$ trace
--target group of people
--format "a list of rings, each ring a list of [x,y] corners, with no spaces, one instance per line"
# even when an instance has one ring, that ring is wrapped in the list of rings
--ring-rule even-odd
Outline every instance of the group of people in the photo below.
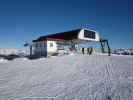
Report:
[[[89,48],[87,48],[87,54],[91,55],[93,51],[93,48],[91,47]],[[82,54],[85,54],[85,48],[82,48]]]
[[[81,50],[82,48],[82,54],[86,54],[85,53],[86,50],[87,52],[87,54],[91,55],[93,51],[93,47],[91,47],[87,48],[87,51],[86,49],[85,51],[86,48],[82,47]],[[76,45],[71,45],[71,48],[68,49],[72,52],[77,52],[77,49],[79,49],[74,46]]]

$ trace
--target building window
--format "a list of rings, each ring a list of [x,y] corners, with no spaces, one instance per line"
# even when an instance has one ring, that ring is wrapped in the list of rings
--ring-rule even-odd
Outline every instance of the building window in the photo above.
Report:
[[[43,42],[43,47],[46,48],[46,44],[44,43]]]
[[[36,42],[35,47],[38,48],[38,44]]]
[[[84,37],[89,38],[95,39],[95,32],[86,30],[84,32]]]
[[[40,42],[39,45],[40,49],[42,45],[41,44]]]
[[[53,43],[50,43],[50,47],[53,47]]]

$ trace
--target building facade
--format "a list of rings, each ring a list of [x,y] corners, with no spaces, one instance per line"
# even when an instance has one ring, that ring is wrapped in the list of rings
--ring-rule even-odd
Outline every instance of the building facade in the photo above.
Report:
[[[47,56],[57,54],[61,52],[61,51],[65,52],[68,51],[66,52],[76,51],[77,47],[79,50],[78,44],[89,42],[100,42],[100,38],[101,39],[98,32],[92,30],[84,29],[77,29],[75,30],[74,30],[63,32],[53,34],[42,36],[34,40],[33,41],[33,55],[40,56]]]

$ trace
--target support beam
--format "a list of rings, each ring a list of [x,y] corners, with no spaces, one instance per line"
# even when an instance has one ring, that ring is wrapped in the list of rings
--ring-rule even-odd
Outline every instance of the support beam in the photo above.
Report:
[[[111,50],[107,39],[106,44],[107,42],[108,52],[109,57],[111,54]]]
[[[101,48],[102,53],[105,53],[103,42],[100,40]]]
[[[111,54],[111,50],[107,39],[100,39],[100,41],[102,53],[105,53],[105,49],[107,46],[108,52],[108,56],[112,55]]]

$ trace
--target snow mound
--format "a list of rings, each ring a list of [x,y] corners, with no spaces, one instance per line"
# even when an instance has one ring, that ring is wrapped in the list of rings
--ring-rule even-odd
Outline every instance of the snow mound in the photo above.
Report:
[[[29,60],[19,61],[20,59],[8,62],[4,64],[0,64],[0,100],[133,100],[133,57],[123,56],[109,56],[111,57],[104,55],[90,55],[92,56],[86,55],[76,54],[72,56],[70,55],[61,56],[59,57],[43,58],[35,60]]]
[[[13,60],[15,61],[25,61],[29,59],[25,57],[21,58],[17,58]]]
[[[9,60],[3,59],[5,58],[0,58],[0,63],[4,63],[8,61]]]

